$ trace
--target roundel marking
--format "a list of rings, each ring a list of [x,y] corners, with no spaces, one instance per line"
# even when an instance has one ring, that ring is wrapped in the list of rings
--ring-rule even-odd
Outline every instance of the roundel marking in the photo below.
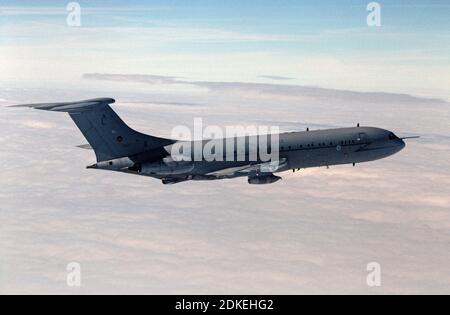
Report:
[[[104,114],[103,114],[101,119],[101,123],[103,126],[107,125],[107,121],[108,119],[106,115]]]

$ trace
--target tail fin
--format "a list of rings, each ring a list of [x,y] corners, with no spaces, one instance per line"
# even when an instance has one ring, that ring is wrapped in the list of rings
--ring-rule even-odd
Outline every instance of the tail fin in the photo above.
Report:
[[[109,105],[116,101],[111,98],[100,98],[76,102],[35,104],[19,105],[15,107],[30,107],[43,110],[67,112],[85,137],[95,152],[98,162],[136,155],[140,153],[152,150],[173,143],[172,140],[155,137],[137,132],[125,124]]]

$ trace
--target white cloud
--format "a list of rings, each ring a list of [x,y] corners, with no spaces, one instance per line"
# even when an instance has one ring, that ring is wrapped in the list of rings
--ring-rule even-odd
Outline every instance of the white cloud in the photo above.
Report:
[[[55,125],[47,122],[31,120],[26,120],[22,122],[21,122],[24,126],[32,128],[41,129],[51,129],[55,127]]]
[[[391,110],[379,113],[355,93],[349,92],[293,88],[296,94],[313,93],[313,102],[278,102],[276,97],[293,92],[285,87],[270,86],[271,92],[263,101],[238,94],[235,98],[217,99],[215,85],[202,94],[158,92],[137,88],[131,82],[109,81],[106,87],[96,80],[88,80],[91,90],[0,90],[0,97],[8,99],[8,104],[51,99],[82,99],[101,92],[119,99],[115,108],[130,125],[157,135],[168,135],[173,124],[188,122],[199,115],[214,123],[253,121],[265,119],[263,113],[269,113],[273,122],[298,122],[293,126],[302,130],[308,120],[317,124],[344,126],[349,120],[339,112],[355,113],[351,119],[356,119],[360,111],[374,115],[376,125],[392,127],[397,131],[426,129],[430,132],[397,155],[388,159],[362,165],[314,169],[283,174],[284,179],[278,184],[258,187],[250,186],[242,179],[163,186],[155,179],[85,169],[94,159],[92,152],[73,147],[86,142],[65,114],[4,107],[0,109],[2,168],[0,199],[0,269],[0,293],[47,293],[373,293],[365,284],[366,263],[379,260],[383,271],[383,285],[376,292],[389,293],[448,293],[448,288],[449,256],[450,226],[448,157],[441,150],[449,144],[448,125],[439,127],[442,116],[438,109],[442,103],[405,96],[383,94],[379,104],[389,102]],[[70,260],[81,263],[83,275],[82,288],[74,291],[65,285],[65,267]],[[406,106],[416,114],[420,108],[426,108],[422,115],[405,120],[400,128],[389,114]],[[237,84],[232,89],[260,89],[266,86]],[[167,80],[153,78],[152,85],[159,86]],[[52,125],[52,129],[32,128],[36,125]],[[177,84],[169,80],[169,85],[176,88]]]
[[[449,104],[442,100],[422,98],[404,94],[400,94],[379,92],[362,92],[334,89],[330,89],[308,86],[272,84],[235,82],[196,81],[169,76],[154,75],[132,74],[88,73],[83,75],[83,78],[87,79],[111,81],[122,82],[133,82],[144,83],[152,85],[159,84],[167,84],[190,85],[204,87],[210,90],[215,91],[237,92],[239,93],[252,92],[256,95],[263,96],[282,97],[280,96],[291,97],[302,100],[310,98],[333,98],[346,99],[354,101],[358,101],[370,99],[371,102],[377,102],[384,103],[388,100],[398,103],[416,102],[414,103],[434,103]],[[289,79],[291,78],[277,77],[275,78]]]
[[[292,80],[295,78],[282,76],[270,75],[259,75],[258,78],[266,79],[270,80],[281,81],[285,81]]]

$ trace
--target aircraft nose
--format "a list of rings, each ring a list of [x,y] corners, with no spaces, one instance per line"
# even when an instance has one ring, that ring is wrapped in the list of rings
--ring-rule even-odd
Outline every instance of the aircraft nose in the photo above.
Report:
[[[398,144],[397,144],[399,148],[399,150],[402,150],[406,145],[406,144],[402,139],[398,139]]]

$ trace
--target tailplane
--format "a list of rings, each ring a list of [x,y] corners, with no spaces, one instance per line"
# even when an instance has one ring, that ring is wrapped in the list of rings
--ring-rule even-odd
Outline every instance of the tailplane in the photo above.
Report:
[[[14,107],[29,107],[41,110],[67,112],[80,130],[94,151],[98,162],[137,155],[144,152],[153,150],[173,143],[172,140],[147,135],[137,132],[124,123],[120,117],[115,113],[109,105],[116,101],[111,98],[97,98],[78,102],[50,103],[18,105]]]

